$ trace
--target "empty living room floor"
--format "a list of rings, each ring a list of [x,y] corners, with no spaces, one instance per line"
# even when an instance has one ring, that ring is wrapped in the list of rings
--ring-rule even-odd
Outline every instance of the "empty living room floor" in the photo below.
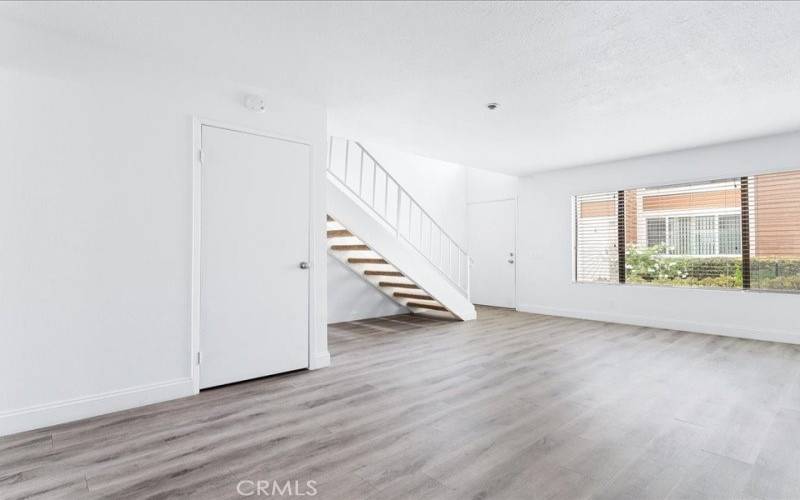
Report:
[[[205,391],[196,396],[0,439],[0,498],[44,497],[73,498],[238,498],[237,483],[246,494],[261,480],[308,494],[307,481],[315,481],[316,498],[409,498],[574,498],[719,498],[800,499],[800,347],[780,344],[479,308],[478,321],[461,323],[402,316],[331,325],[329,334],[334,366],[322,370],[287,374]]]

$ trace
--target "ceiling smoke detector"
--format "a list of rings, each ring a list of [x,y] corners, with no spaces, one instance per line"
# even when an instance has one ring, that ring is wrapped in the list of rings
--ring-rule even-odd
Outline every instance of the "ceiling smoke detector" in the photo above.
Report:
[[[244,106],[251,111],[259,113],[264,113],[266,108],[264,99],[261,95],[250,94],[245,96],[244,102]]]
[[[485,106],[490,110],[494,110],[498,108],[499,107],[499,103],[490,103]]]

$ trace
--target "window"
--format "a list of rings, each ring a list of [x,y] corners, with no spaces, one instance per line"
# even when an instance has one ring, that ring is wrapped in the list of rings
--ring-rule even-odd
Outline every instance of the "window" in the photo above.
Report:
[[[670,219],[670,223],[668,234],[668,239],[670,246],[668,253],[679,255],[690,255],[697,252],[692,250],[692,241],[695,236],[692,226],[692,218],[688,217],[675,217]]]
[[[680,217],[646,217],[647,232],[646,247],[663,246],[663,255],[741,255],[741,216],[737,214],[727,215]]]
[[[666,217],[651,218],[646,218],[647,230],[647,247],[662,246],[666,246],[667,241],[666,222]]]
[[[741,255],[741,214],[734,214],[732,215],[720,215],[718,218],[718,242],[719,254],[726,255]]]
[[[575,196],[576,212],[575,279],[581,282],[635,283],[654,285],[800,291],[800,171],[795,171],[689,184]]]

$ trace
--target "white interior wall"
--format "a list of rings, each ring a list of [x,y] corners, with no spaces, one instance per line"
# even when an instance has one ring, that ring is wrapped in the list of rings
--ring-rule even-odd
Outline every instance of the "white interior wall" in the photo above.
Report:
[[[353,321],[370,318],[389,316],[408,313],[408,309],[394,301],[376,289],[365,280],[355,275],[355,273],[335,258],[329,255],[327,259],[328,313],[327,323],[331,324],[346,321]]]
[[[546,172],[522,179],[520,187],[518,245],[518,309],[531,312],[602,320],[700,332],[800,343],[796,308],[798,297],[790,294],[627,285],[572,283],[572,195],[660,185],[697,180],[714,179],[800,168],[800,133],[792,133],[590,166]]]
[[[472,168],[467,168],[467,203],[475,203],[517,198],[519,189],[519,178],[515,176],[499,173],[487,170]]]
[[[0,434],[192,394],[190,367],[190,292],[192,209],[192,119],[194,115],[311,142],[314,156],[313,217],[312,266],[312,367],[327,364],[324,222],[324,159],[326,148],[326,117],[323,107],[264,91],[268,112],[256,115],[241,106],[242,94],[252,89],[152,64],[65,38],[5,23],[0,26],[0,167],[4,175],[0,187],[0,361]]]

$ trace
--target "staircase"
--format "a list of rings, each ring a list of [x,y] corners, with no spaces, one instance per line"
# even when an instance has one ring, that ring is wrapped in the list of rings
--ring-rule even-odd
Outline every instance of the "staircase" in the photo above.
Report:
[[[327,191],[328,211],[327,233],[329,254],[341,262],[353,272],[394,301],[408,308],[412,313],[458,320],[475,320],[475,309],[469,300],[469,258],[465,251],[440,227],[404,188],[357,142],[332,137],[330,145]]]

